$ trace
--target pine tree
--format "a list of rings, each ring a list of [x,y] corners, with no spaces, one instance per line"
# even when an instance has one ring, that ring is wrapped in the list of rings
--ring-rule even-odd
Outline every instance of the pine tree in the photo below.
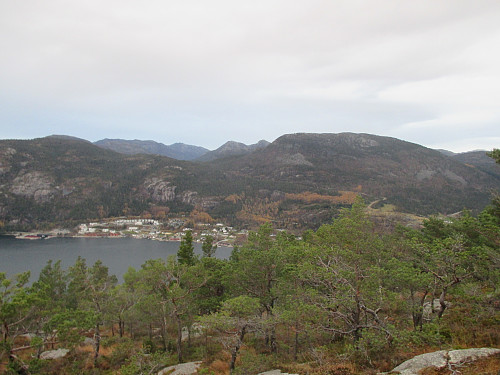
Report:
[[[211,257],[214,255],[217,248],[217,245],[214,246],[213,243],[214,238],[212,236],[208,235],[207,235],[202,245],[203,256],[206,257]]]
[[[187,231],[184,237],[181,241],[179,249],[177,254],[178,262],[182,264],[190,266],[194,265],[195,261],[194,250],[193,240],[191,231]]]

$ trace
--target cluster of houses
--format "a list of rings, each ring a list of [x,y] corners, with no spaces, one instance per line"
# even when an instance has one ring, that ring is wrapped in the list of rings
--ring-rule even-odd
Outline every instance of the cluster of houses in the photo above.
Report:
[[[191,231],[195,241],[201,242],[209,235],[214,238],[214,243],[218,246],[232,246],[236,243],[238,243],[247,236],[248,232],[244,230],[239,231],[230,226],[219,223],[215,224],[195,223],[193,228],[186,227],[187,220],[182,218],[173,218],[163,222],[151,219],[141,219],[119,218],[114,220],[99,222],[83,223],[78,226],[78,236],[87,237],[130,237],[166,241],[181,241],[187,231]]]

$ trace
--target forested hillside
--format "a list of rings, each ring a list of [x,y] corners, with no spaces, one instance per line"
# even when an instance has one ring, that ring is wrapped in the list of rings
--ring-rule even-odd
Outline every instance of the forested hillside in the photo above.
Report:
[[[459,211],[464,208],[484,207],[490,199],[491,189],[497,189],[500,185],[500,176],[490,173],[486,173],[475,165],[462,163],[437,151],[415,144],[388,137],[384,137],[367,134],[342,133],[338,134],[314,134],[301,133],[282,136],[260,152],[250,154],[240,158],[219,160],[218,165],[227,172],[239,175],[251,176],[262,181],[272,180],[300,185],[302,189],[325,194],[335,195],[338,190],[357,191],[367,197],[387,197],[387,203],[394,204],[402,211],[426,215],[438,212],[449,214]],[[497,165],[489,168],[500,169]]]
[[[362,196],[367,202],[382,201],[398,211],[422,215],[455,213],[465,208],[477,213],[484,208],[500,185],[500,174],[492,173],[479,166],[462,163],[431,149],[392,138],[361,134],[344,133],[340,134],[294,134],[282,136],[272,143],[244,154],[205,162],[189,162],[156,155],[127,155],[100,148],[87,141],[67,137],[55,136],[31,140],[0,140],[0,231],[43,229],[55,226],[73,227],[79,222],[121,216],[137,216],[163,218],[169,215],[188,215],[195,211],[213,219],[241,228],[255,229],[263,223],[270,222],[280,228],[297,231],[309,228],[315,229],[338,214],[340,209],[351,205],[356,196]]]
[[[269,223],[249,235],[247,244],[234,250],[230,260],[213,259],[213,247],[208,238],[203,247],[204,257],[195,258],[189,233],[181,243],[177,257],[147,261],[140,269],[129,269],[121,285],[103,263],[87,264],[82,258],[65,271],[57,261],[50,262],[31,286],[27,284],[30,274],[21,274],[11,281],[0,273],[0,366],[3,373],[60,374],[138,374],[155,373],[167,365],[190,360],[201,360],[204,374],[255,374],[273,367],[300,374],[372,374],[378,371],[387,371],[414,354],[438,349],[500,346],[500,208],[498,200],[476,217],[466,213],[460,218],[445,221],[435,218],[427,220],[422,231],[399,228],[391,232],[377,226],[367,217],[365,206],[359,200],[349,209],[345,209],[338,218],[314,231],[306,231],[300,239],[285,232],[275,233]],[[55,348],[69,349],[67,356],[58,360],[39,359],[40,352]]]

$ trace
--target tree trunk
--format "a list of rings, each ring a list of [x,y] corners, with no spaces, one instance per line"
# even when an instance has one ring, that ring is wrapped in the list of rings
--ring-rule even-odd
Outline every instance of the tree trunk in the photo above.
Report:
[[[183,362],[182,353],[182,322],[179,316],[176,317],[177,321],[177,352],[179,364]]]
[[[296,327],[295,329],[295,333],[294,348],[294,352],[293,357],[294,355],[294,361],[297,361],[298,357],[298,353],[299,339],[299,333]]]
[[[361,338],[361,304],[358,297],[356,297],[356,308],[352,315],[353,328],[354,328],[353,338],[356,346],[357,348],[358,342]]]
[[[421,331],[422,331],[423,327],[423,314],[425,299],[428,293],[426,290],[424,294],[422,297],[419,302],[419,304],[415,309],[415,305],[413,308],[412,314],[414,330],[417,331],[417,329]],[[413,295],[412,297],[412,303],[413,301]]]
[[[276,353],[277,349],[276,336],[276,328],[273,326],[270,331],[270,345],[271,353]]]
[[[276,341],[276,330],[274,326],[267,330],[266,328],[265,337],[265,345],[269,347],[272,353],[275,353],[276,351],[277,346]],[[266,306],[266,311],[267,317],[272,317],[273,315],[272,311],[273,305],[272,303],[271,306]]]
[[[94,352],[94,360],[95,364],[99,355],[100,345],[101,336],[100,335],[100,324],[96,324],[94,338],[95,351]]]
[[[134,337],[133,326],[133,324],[131,321],[129,324],[129,328],[130,336],[133,340]]]
[[[443,288],[442,292],[439,299],[440,307],[440,309],[438,313],[438,318],[440,319],[444,313],[447,307],[446,303],[445,302],[445,297],[447,292],[447,288]]]
[[[233,374],[235,368],[235,364],[239,350],[243,342],[244,337],[246,333],[246,326],[244,326],[240,332],[239,339],[237,343],[233,349],[232,348],[230,367],[230,373]]]
[[[3,328],[3,342],[7,343],[7,339],[9,334],[9,327],[7,323],[5,322],[4,321]]]
[[[119,336],[122,337],[124,336],[125,330],[125,321],[124,321],[120,319],[119,326]]]
[[[165,315],[164,315],[161,324],[162,322],[161,332],[162,330],[163,346],[165,351],[167,351],[168,346],[167,339],[167,319]]]
[[[166,331],[162,325],[161,330],[161,334],[163,350],[165,352],[167,352],[167,342]]]
[[[205,349],[206,355],[205,359],[208,359],[209,352],[208,343],[208,332],[207,330],[203,330],[205,331]]]

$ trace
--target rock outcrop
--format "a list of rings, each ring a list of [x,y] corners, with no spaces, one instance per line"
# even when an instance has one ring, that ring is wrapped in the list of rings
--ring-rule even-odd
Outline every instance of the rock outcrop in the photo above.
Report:
[[[483,358],[500,353],[500,349],[490,348],[471,348],[473,349],[453,350],[443,350],[419,355],[401,364],[387,374],[414,375],[418,375],[423,370],[427,368],[434,368],[438,370],[446,369],[446,368],[452,371],[465,364],[471,363],[481,358]]]
[[[36,202],[41,203],[49,201],[57,191],[52,185],[52,180],[46,175],[37,171],[21,174],[13,180],[11,190],[12,194],[33,198]]]
[[[175,191],[177,186],[173,186],[167,181],[163,181],[157,178],[151,178],[144,181],[144,186],[149,195],[154,201],[159,202],[166,202],[173,201],[176,196]]]
[[[192,375],[197,373],[197,371],[201,365],[202,361],[197,361],[199,362],[192,362],[184,363],[172,366],[165,368],[159,372],[158,371],[158,375]]]
[[[68,353],[70,349],[66,349],[60,348],[61,349],[46,351],[41,353],[40,358],[40,359],[47,360],[53,360],[65,357]]]

